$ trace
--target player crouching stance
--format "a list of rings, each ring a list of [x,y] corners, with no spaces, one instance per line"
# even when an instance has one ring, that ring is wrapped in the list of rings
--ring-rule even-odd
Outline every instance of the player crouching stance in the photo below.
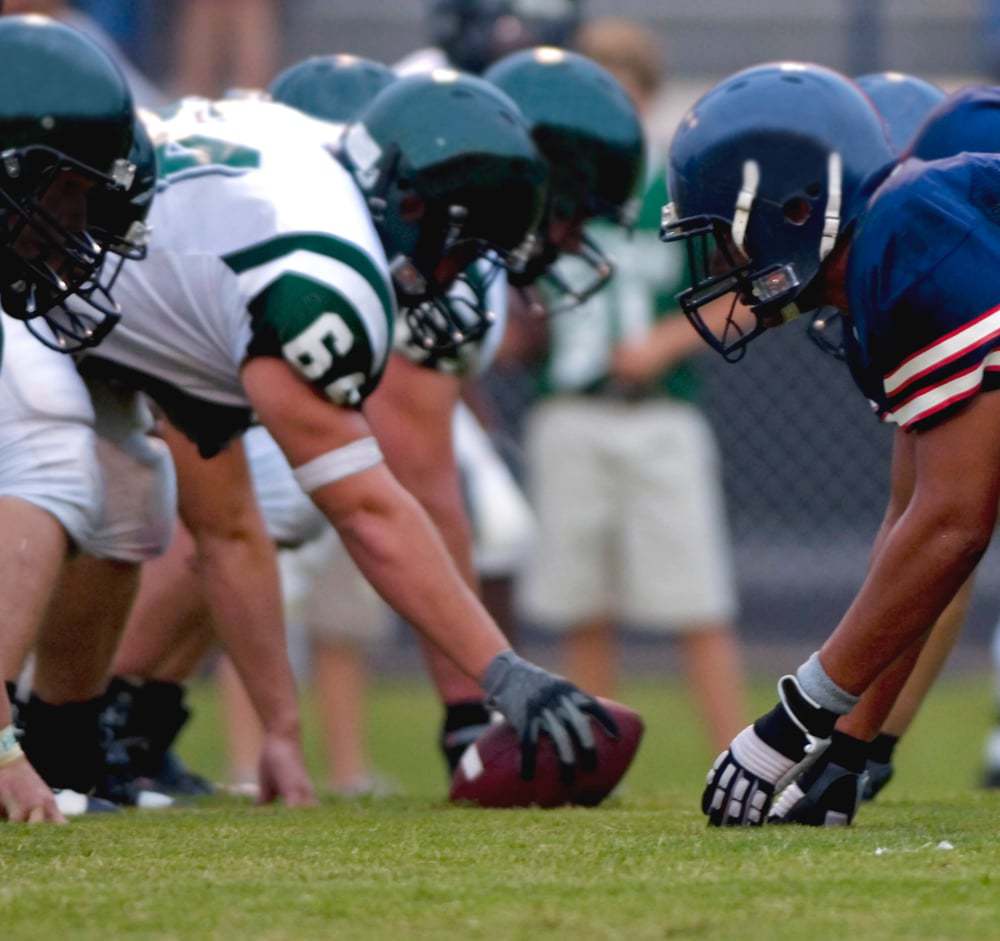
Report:
[[[688,242],[693,286],[680,298],[685,311],[713,346],[733,359],[762,331],[822,305],[837,307],[848,318],[847,353],[855,381],[881,417],[897,424],[895,448],[912,470],[912,495],[905,513],[880,535],[866,580],[849,610],[819,652],[779,683],[779,704],[735,738],[708,774],[702,806],[712,825],[762,825],[775,795],[800,776],[833,743],[841,766],[865,761],[834,732],[840,717],[850,712],[865,692],[925,635],[974,569],[992,535],[1000,492],[1000,397],[983,394],[995,389],[1000,329],[1000,234],[994,217],[1000,194],[1000,158],[977,153],[929,163],[906,159],[893,171],[892,153],[877,113],[856,85],[833,71],[806,64],[771,64],[739,72],[703,97],[683,121],[671,147],[669,171],[674,204],[665,221],[665,236]],[[721,336],[710,334],[698,312],[702,305],[731,292],[752,309],[756,324],[741,334],[734,317]]]
[[[542,208],[546,168],[514,103],[488,83],[446,72],[395,82],[379,94],[345,134],[336,160],[330,152],[339,135],[329,126],[267,101],[187,102],[163,130],[161,172],[165,180],[149,222],[156,233],[146,260],[123,271],[118,290],[127,317],[106,342],[80,366],[88,377],[146,391],[170,419],[163,431],[177,464],[180,515],[195,539],[198,565],[217,628],[265,727],[260,776],[262,796],[299,804],[313,799],[300,754],[295,693],[284,647],[274,550],[257,506],[240,437],[254,413],[281,447],[299,483],[334,527],[365,577],[398,612],[483,686],[523,736],[527,764],[542,729],[560,743],[566,763],[594,758],[588,713],[613,726],[599,705],[564,681],[517,658],[461,577],[425,513],[388,470],[366,416],[366,397],[377,387],[390,349],[397,300],[412,332],[431,345],[452,345],[464,338],[444,295],[457,274],[486,255],[495,266],[516,265]]]
[[[54,638],[40,626],[50,593],[70,545],[83,545],[99,522],[100,504],[92,410],[71,361],[58,355],[96,344],[117,321],[117,312],[108,290],[112,269],[104,270],[108,252],[133,253],[125,228],[114,230],[136,180],[136,169],[129,159],[135,122],[131,98],[122,75],[102,51],[72,30],[41,17],[11,17],[0,20],[0,59],[5,67],[0,117],[0,296],[6,315],[8,342],[6,369],[0,375],[0,618],[0,666],[8,682],[16,677],[30,649]],[[63,820],[55,798],[36,772],[41,770],[28,740],[20,742],[12,725],[11,704],[6,693],[0,697],[0,816],[16,821]],[[59,306],[73,293],[83,299],[80,316],[68,317]]]

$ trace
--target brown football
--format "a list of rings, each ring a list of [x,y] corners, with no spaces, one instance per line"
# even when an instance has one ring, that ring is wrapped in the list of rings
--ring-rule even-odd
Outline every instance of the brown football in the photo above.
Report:
[[[597,754],[597,767],[592,771],[577,769],[572,782],[562,782],[555,748],[549,736],[542,734],[538,746],[535,777],[528,782],[521,777],[519,740],[513,728],[505,721],[494,726],[466,750],[453,777],[449,796],[452,801],[473,803],[483,807],[500,808],[536,806],[549,808],[570,805],[596,806],[610,794],[625,775],[638,749],[645,726],[638,713],[614,701],[599,699],[618,724],[619,737],[612,739],[597,722],[591,719]]]

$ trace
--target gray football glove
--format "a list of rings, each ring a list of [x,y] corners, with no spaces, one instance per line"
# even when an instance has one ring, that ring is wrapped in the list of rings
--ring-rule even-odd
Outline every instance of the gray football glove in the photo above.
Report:
[[[592,716],[611,737],[618,737],[618,728],[613,718],[597,701],[563,678],[548,672],[508,650],[497,655],[490,663],[483,678],[483,687],[489,698],[489,705],[503,714],[519,735],[521,744],[521,776],[527,781],[534,777],[538,742],[541,732],[546,733],[553,740],[563,780],[571,780],[577,763],[585,770],[594,770],[597,760],[595,742],[590,722]]]

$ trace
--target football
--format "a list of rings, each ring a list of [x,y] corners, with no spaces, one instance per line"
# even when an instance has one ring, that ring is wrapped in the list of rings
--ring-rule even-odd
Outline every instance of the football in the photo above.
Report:
[[[612,792],[625,775],[637,751],[643,735],[644,725],[638,713],[619,703],[600,699],[618,725],[619,737],[612,739],[596,721],[591,720],[598,759],[596,768],[592,771],[577,769],[572,782],[563,782],[553,741],[545,734],[539,738],[535,777],[528,782],[520,776],[520,752],[518,735],[507,721],[493,727],[466,750],[453,777],[449,797],[452,802],[470,802],[483,807],[500,808],[536,806],[546,808],[570,805],[596,806]]]

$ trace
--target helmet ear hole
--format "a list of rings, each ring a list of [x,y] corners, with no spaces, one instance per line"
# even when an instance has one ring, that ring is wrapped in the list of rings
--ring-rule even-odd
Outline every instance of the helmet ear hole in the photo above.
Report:
[[[399,206],[400,218],[405,222],[410,223],[414,223],[420,220],[425,214],[426,205],[423,199],[414,193],[408,193],[402,197]]]
[[[812,205],[808,200],[800,196],[796,196],[786,201],[783,206],[782,209],[785,220],[794,225],[801,226],[805,224],[809,219],[812,213]]]

